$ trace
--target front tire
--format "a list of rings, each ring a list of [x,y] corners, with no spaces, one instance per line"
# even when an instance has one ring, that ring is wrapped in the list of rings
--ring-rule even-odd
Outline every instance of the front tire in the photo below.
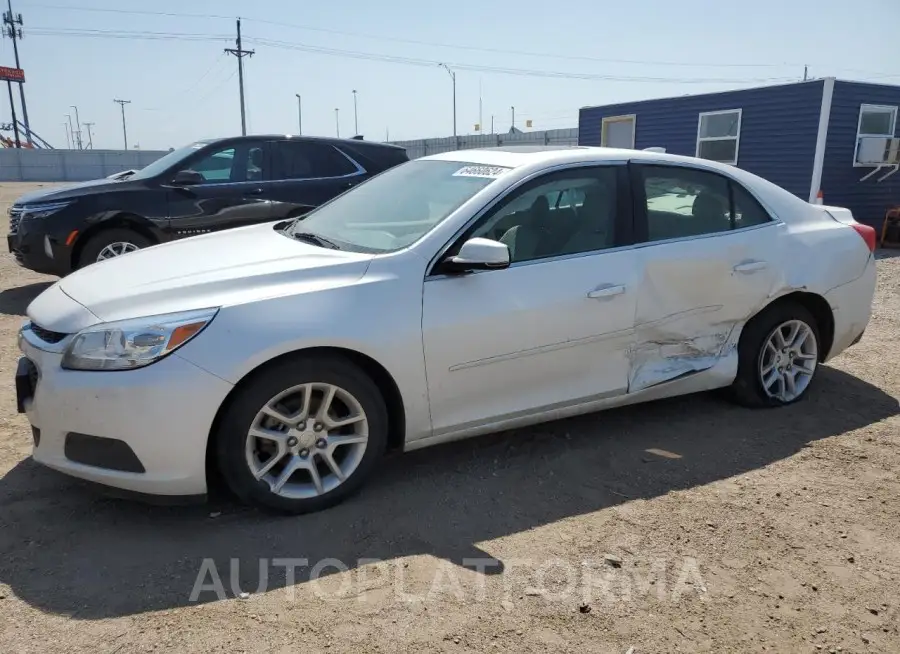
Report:
[[[216,455],[219,469],[227,485],[241,500],[265,509],[294,514],[313,512],[338,504],[359,489],[380,459],[387,446],[388,417],[384,400],[374,382],[361,370],[345,359],[335,356],[316,356],[285,360],[254,375],[238,392],[224,412],[216,438]]]
[[[104,229],[91,237],[85,245],[80,254],[78,262],[78,268],[82,268],[93,263],[113,258],[141,249],[148,247],[153,244],[146,237],[129,229],[122,228]]]
[[[740,404],[750,407],[775,407],[788,405],[798,401],[806,395],[818,368],[820,341],[818,327],[814,316],[803,306],[793,302],[782,302],[769,307],[749,321],[740,339],[738,372],[731,389],[733,397]]]

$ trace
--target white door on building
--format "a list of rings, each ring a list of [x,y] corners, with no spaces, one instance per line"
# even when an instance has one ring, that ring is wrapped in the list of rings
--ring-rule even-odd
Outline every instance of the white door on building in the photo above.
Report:
[[[608,147],[633,149],[635,140],[635,131],[636,115],[627,115],[625,116],[616,116],[603,118],[601,128],[601,146]]]

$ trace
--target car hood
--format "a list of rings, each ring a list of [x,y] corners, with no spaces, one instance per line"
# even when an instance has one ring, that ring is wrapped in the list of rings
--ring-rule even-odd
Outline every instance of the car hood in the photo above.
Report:
[[[332,250],[297,241],[276,231],[273,222],[193,237],[149,248],[86,267],[62,279],[36,299],[28,309],[29,317],[44,328],[70,334],[94,323],[198,309],[234,305],[287,294],[300,294],[353,283],[364,275],[373,255]],[[80,306],[65,307],[64,295]]]
[[[74,199],[86,195],[92,195],[111,190],[122,190],[132,185],[127,180],[121,181],[106,178],[93,180],[70,185],[43,189],[22,195],[16,199],[15,205],[31,204]]]

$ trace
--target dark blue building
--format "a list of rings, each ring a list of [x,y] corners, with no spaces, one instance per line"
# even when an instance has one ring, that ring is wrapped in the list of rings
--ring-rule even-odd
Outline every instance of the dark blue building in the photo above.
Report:
[[[663,147],[668,153],[701,157],[736,165],[770,180],[806,200],[813,202],[821,189],[825,204],[849,207],[859,221],[879,227],[888,208],[900,204],[900,172],[886,176],[897,168],[879,163],[897,160],[897,141],[886,140],[898,137],[898,108],[900,104],[900,86],[843,81],[827,78],[808,82],[582,108],[579,117],[579,145],[637,148]]]

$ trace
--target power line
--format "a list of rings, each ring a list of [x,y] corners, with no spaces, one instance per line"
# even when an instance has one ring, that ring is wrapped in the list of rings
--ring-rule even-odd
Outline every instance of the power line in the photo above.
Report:
[[[159,103],[164,105],[176,101],[183,101],[183,98],[196,89],[201,85],[203,81],[207,79],[212,71],[218,67],[224,60],[226,53],[222,52],[217,55],[213,62],[199,78],[185,89],[171,96],[172,97]],[[157,106],[158,107],[140,107],[145,111],[161,111],[165,108]]]
[[[556,53],[505,49],[428,41],[400,37],[396,37],[310,26],[260,18],[249,18],[245,16],[243,20],[293,29],[406,44],[513,55],[599,63],[611,63],[633,65],[647,65],[663,67],[726,68],[762,68],[801,67],[807,64],[789,62],[767,63],[682,62],[609,58],[600,58],[581,55],[568,55]],[[231,20],[233,17],[218,14],[106,8],[71,6],[39,3],[30,5],[31,7],[73,11],[158,16],[180,18],[219,19]],[[872,72],[849,69],[839,69],[851,72],[861,72],[867,74]],[[892,74],[884,77],[899,77]]]
[[[713,83],[735,83],[792,81],[795,77],[739,78],[707,78],[628,76],[541,70],[442,62],[436,60],[399,56],[352,50],[345,50],[260,38],[247,39],[256,44],[282,49],[391,63],[431,67],[445,64],[453,68],[479,72],[490,72],[515,75],[570,79],[634,82],[642,82]]]
[[[229,41],[232,37],[226,34],[206,34],[167,32],[134,31],[69,28],[39,28],[32,29],[33,35],[46,36],[68,36],[98,38],[132,39],[151,40],[176,40],[199,41]]]

